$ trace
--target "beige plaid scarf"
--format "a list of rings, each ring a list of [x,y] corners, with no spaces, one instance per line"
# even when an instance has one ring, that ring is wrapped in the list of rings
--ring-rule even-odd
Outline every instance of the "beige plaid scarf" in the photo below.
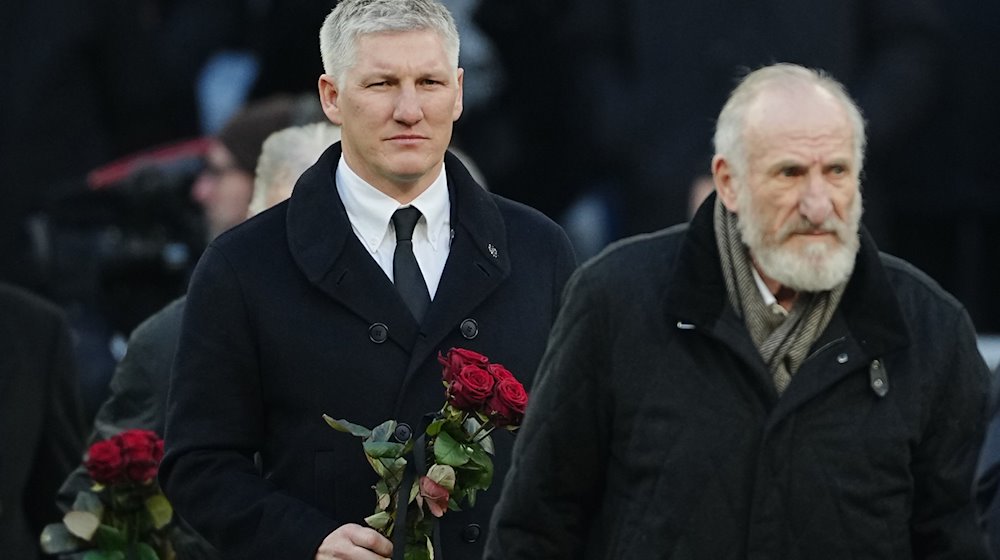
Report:
[[[753,276],[752,265],[747,247],[742,242],[737,216],[726,209],[718,197],[715,209],[715,233],[729,300],[737,313],[742,317],[749,332],[772,376],[778,395],[782,394],[808,354],[809,350],[826,327],[838,305],[846,285],[842,283],[829,292],[801,292],[787,316],[765,304]]]

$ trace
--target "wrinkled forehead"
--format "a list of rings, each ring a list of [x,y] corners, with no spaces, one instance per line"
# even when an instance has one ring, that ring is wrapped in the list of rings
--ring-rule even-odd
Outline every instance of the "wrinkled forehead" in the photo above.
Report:
[[[852,133],[848,113],[842,102],[832,94],[819,86],[810,84],[793,84],[781,86],[774,86],[760,93],[747,110],[745,132],[758,134],[779,133],[844,133],[850,140]]]
[[[368,72],[378,70],[397,69],[403,67],[415,67],[440,71],[457,71],[457,67],[452,69],[443,38],[436,31],[420,29],[403,31],[386,31],[359,35],[356,40],[356,56],[349,70]]]

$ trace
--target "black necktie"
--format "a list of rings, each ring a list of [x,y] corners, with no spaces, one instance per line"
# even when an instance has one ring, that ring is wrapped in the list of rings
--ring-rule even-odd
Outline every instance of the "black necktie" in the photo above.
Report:
[[[396,244],[393,260],[393,272],[395,286],[419,324],[422,320],[425,312],[430,302],[429,292],[413,252],[412,236],[415,226],[421,215],[419,210],[412,206],[396,210],[392,217],[396,235]]]

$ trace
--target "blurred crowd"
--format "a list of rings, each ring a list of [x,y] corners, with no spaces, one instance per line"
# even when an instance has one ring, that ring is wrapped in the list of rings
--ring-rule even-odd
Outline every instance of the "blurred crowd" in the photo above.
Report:
[[[1000,173],[992,162],[1000,153],[1000,109],[991,97],[1000,87],[1000,4],[960,1],[823,0],[806,4],[784,0],[679,2],[656,0],[447,0],[462,32],[461,64],[466,70],[465,110],[453,141],[493,191],[534,206],[564,225],[584,259],[617,238],[682,222],[707,190],[714,114],[742,72],[779,60],[825,69],[847,84],[870,122],[865,222],[883,249],[906,258],[929,273],[968,307],[979,332],[1000,331],[1000,297],[991,287],[1000,262],[993,250],[1000,240]],[[252,182],[260,141],[278,128],[323,120],[315,95],[321,64],[315,35],[335,0],[56,0],[44,3],[13,0],[0,24],[0,186],[4,194],[0,222],[0,278],[51,300],[67,312],[74,335],[86,415],[91,418],[107,393],[107,382],[131,332],[143,319],[184,293],[189,273],[209,239],[245,215],[248,191],[227,187],[235,179]],[[268,122],[233,122],[240,110],[271,104]]]

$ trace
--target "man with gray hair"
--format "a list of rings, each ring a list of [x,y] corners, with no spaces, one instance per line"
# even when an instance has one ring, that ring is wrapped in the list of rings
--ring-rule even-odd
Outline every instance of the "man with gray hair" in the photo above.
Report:
[[[557,225],[537,211],[486,192],[448,149],[454,122],[462,115],[463,70],[458,67],[459,37],[449,12],[436,0],[341,0],[319,32],[324,71],[317,83],[324,113],[340,129],[341,139],[298,179],[290,199],[228,231],[210,244],[192,277],[168,399],[165,455],[159,476],[179,514],[227,557],[242,559],[368,559],[413,556],[363,523],[376,509],[376,477],[356,439],[331,429],[322,419],[324,413],[370,427],[396,419],[395,439],[402,443],[419,433],[424,415],[441,409],[445,399],[438,356],[454,347],[470,349],[504,365],[528,386],[541,357],[563,288],[576,263],[568,239]],[[434,558],[469,559],[481,557],[488,522],[508,464],[514,437],[504,429],[494,433],[494,485],[461,511],[449,511],[439,522]]]
[[[880,253],[860,225],[864,120],[842,86],[825,74],[790,64],[775,64],[750,73],[733,92],[718,118],[712,169],[716,190],[688,224],[620,242],[580,269],[571,280],[541,367],[486,549],[488,559],[648,559],[987,558],[971,499],[971,480],[984,429],[988,374],[965,309],[928,277],[901,260]]]
[[[297,179],[307,168],[311,166],[326,149],[340,139],[339,128],[327,122],[318,122],[299,126],[293,126],[274,132],[264,140],[256,167],[253,193],[249,208],[250,215],[255,215],[289,197]]]

